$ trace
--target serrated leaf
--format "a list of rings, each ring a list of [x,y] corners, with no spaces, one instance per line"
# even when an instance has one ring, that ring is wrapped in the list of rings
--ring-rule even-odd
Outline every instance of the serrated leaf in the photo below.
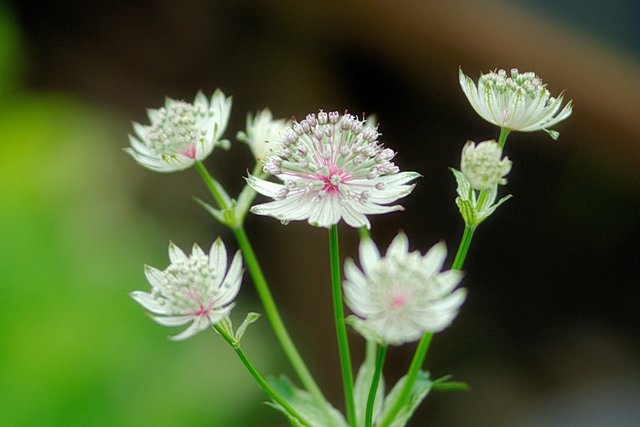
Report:
[[[406,403],[400,410],[393,421],[389,425],[389,427],[404,427],[411,417],[416,409],[431,389],[432,382],[426,372],[420,370]],[[403,387],[406,381],[406,374],[396,383],[385,399],[382,413],[380,419],[384,420],[391,409],[396,403]]]
[[[450,168],[450,169],[454,176],[456,180],[457,184],[457,192],[460,198],[470,201],[469,196],[471,188],[470,184],[464,175],[459,171],[454,168]]]
[[[258,320],[261,315],[259,313],[251,312],[246,315],[244,320],[237,330],[235,334],[235,338],[238,343],[240,342],[249,325],[253,323]]]
[[[328,403],[326,407],[319,407],[309,393],[296,387],[285,377],[267,380],[268,382],[280,396],[281,396],[303,417],[315,427],[347,427],[347,423],[341,413]],[[286,412],[279,404],[270,403],[271,406],[281,411]],[[287,416],[291,419],[291,415]]]

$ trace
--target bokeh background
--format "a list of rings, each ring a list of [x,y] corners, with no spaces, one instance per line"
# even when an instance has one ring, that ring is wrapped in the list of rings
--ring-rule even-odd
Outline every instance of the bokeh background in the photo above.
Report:
[[[261,402],[264,398],[222,340],[207,332],[180,344],[166,340],[169,330],[153,324],[126,293],[147,287],[142,270],[143,263],[164,267],[169,239],[186,248],[194,242],[207,246],[220,234],[233,250],[234,239],[191,200],[208,195],[193,170],[164,176],[141,169],[123,151],[132,120],[145,121],[145,108],[160,106],[164,96],[191,99],[198,88],[210,93],[218,86],[235,97],[228,138],[243,127],[245,114],[268,105],[278,117],[302,116],[319,108],[378,114],[385,143],[398,151],[397,164],[424,174],[413,194],[404,201],[407,211],[374,219],[373,237],[384,247],[401,228],[409,234],[414,248],[424,249],[442,238],[454,249],[463,228],[453,201],[456,184],[446,168],[457,165],[463,142],[497,137],[497,130],[476,116],[457,85],[458,66],[472,76],[496,68],[535,70],[556,94],[564,89],[576,104],[573,116],[556,127],[562,133],[555,143],[543,133],[510,135],[506,150],[515,165],[506,188],[515,197],[478,229],[465,269],[469,299],[454,326],[435,338],[425,366],[437,376],[450,373],[472,385],[472,392],[429,395],[410,426],[607,426],[640,426],[640,376],[638,246],[640,239],[640,66],[640,6],[636,0],[400,1],[214,1],[174,0],[129,2],[1,0],[0,5],[0,325],[0,426],[284,426],[284,420]],[[289,327],[322,387],[340,409],[342,404],[337,353],[331,321],[326,232],[303,224],[281,225],[271,218],[249,216],[247,226]],[[291,373],[264,319],[251,329],[243,344],[263,373]],[[236,143],[230,152],[216,151],[206,164],[231,192],[238,193],[253,162],[246,146]],[[392,350],[384,373],[391,382],[403,374],[412,356],[413,345]],[[260,308],[248,277],[235,315]],[[344,257],[356,254],[357,233],[343,226],[341,240]],[[351,333],[356,367],[362,355],[362,341]]]

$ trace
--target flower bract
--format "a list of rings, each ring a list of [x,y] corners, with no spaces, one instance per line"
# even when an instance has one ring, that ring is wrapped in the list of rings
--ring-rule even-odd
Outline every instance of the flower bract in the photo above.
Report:
[[[321,110],[318,114],[310,114],[303,120],[284,130],[281,141],[282,149],[267,158],[264,167],[266,173],[276,176],[280,183],[274,183],[249,175],[247,183],[258,192],[275,200],[271,202],[254,206],[250,209],[255,214],[271,216],[285,222],[296,220],[307,220],[311,225],[328,228],[343,219],[351,227],[371,226],[366,215],[386,213],[404,209],[399,205],[387,205],[409,194],[415,186],[409,182],[420,176],[417,172],[401,172],[392,161],[396,153],[378,142],[379,134],[377,130],[355,116],[347,113],[341,115],[337,112],[326,113]]]
[[[476,190],[489,190],[499,184],[504,185],[506,181],[505,177],[511,169],[512,163],[507,157],[501,159],[502,151],[497,142],[492,140],[480,142],[477,146],[473,141],[468,141],[463,148],[461,158],[461,169],[471,186]]]
[[[475,111],[485,120],[502,128],[514,131],[529,132],[543,130],[549,134],[553,139],[557,139],[559,133],[549,128],[570,116],[572,109],[572,101],[568,102],[562,109],[563,94],[556,98],[552,97],[540,78],[533,72],[520,73],[517,69],[512,69],[509,75],[505,70],[501,70],[482,74],[476,83],[459,69],[459,82],[465,94]]]
[[[201,91],[197,94],[193,103],[189,103],[168,98],[162,108],[148,110],[150,125],[133,124],[135,134],[129,136],[130,147],[125,149],[138,163],[147,168],[159,172],[172,172],[185,169],[193,165],[196,160],[200,161],[204,159],[211,153],[215,146],[228,146],[228,141],[221,139],[228,122],[232,101],[230,97],[226,97],[222,91],[217,90],[209,101]]]
[[[453,321],[466,297],[466,291],[462,289],[455,289],[462,279],[462,272],[455,270],[441,271],[447,253],[445,245],[441,242],[435,245],[424,255],[417,251],[409,252],[409,243],[405,234],[401,233],[393,240],[383,258],[371,239],[365,239],[361,241],[359,253],[362,270],[357,267],[351,259],[345,263],[345,277],[344,288],[346,303],[360,320],[361,325],[360,330],[366,330],[383,343],[397,345],[418,340],[427,332],[435,333],[445,329]]]
[[[280,134],[287,126],[286,120],[274,120],[271,112],[267,107],[254,115],[248,113],[246,121],[246,130],[238,132],[236,138],[240,141],[244,142],[248,144],[252,153],[257,160],[262,160],[278,151],[281,147],[280,138]]]
[[[182,340],[190,337],[212,325],[218,323],[231,311],[234,300],[240,288],[242,276],[242,258],[238,250],[235,255],[227,272],[227,251],[221,239],[217,239],[212,246],[209,255],[205,254],[200,247],[194,245],[191,253],[188,257],[182,250],[171,242],[169,249],[170,265],[162,271],[150,266],[145,266],[145,275],[151,286],[151,292],[135,291],[131,293],[132,298],[146,309],[152,313],[152,319],[164,326],[180,326],[191,323],[189,327],[171,339]]]

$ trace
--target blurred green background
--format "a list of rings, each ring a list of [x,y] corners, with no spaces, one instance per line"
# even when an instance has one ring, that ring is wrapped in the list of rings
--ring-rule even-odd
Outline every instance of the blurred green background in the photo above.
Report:
[[[556,128],[562,133],[555,144],[544,134],[511,134],[506,152],[515,163],[507,190],[516,197],[479,229],[466,265],[469,299],[458,321],[435,339],[426,366],[437,375],[450,373],[471,383],[473,392],[429,396],[411,426],[636,426],[640,424],[639,288],[636,266],[640,237],[639,44],[640,12],[637,2],[457,1],[444,4],[406,0],[392,4],[375,1],[300,3],[291,1],[199,2],[171,1],[42,3],[31,1],[0,2],[0,322],[0,426],[282,426],[284,420],[260,402],[265,398],[221,340],[207,332],[180,344],[165,339],[173,331],[154,325],[128,296],[129,291],[147,288],[141,265],[166,266],[169,239],[185,248],[196,242],[206,247],[220,234],[233,251],[234,240],[192,202],[192,196],[208,197],[193,170],[164,176],[140,169],[122,150],[132,120],[145,121],[145,108],[161,105],[164,96],[190,99],[199,88],[211,93],[217,86],[235,97],[228,138],[243,126],[245,113],[268,105],[280,118],[332,108],[378,114],[385,143],[399,152],[397,162],[404,170],[417,170],[425,177],[406,202],[407,212],[374,219],[373,235],[384,247],[400,228],[407,232],[415,248],[425,249],[442,237],[454,248],[462,228],[453,200],[455,185],[446,167],[456,165],[464,140],[497,137],[496,132],[473,113],[457,85],[457,66],[472,76],[497,67],[537,70],[555,94],[564,88],[577,105],[573,116]],[[325,232],[298,223],[284,227],[269,218],[249,217],[247,225],[292,333],[331,400],[341,407],[337,354],[331,324]],[[265,321],[259,321],[244,340],[248,352],[264,374],[290,373]],[[252,167],[249,151],[239,143],[229,152],[215,152],[206,165],[233,193],[241,190],[243,173]],[[385,374],[393,380],[405,371],[414,347],[407,346],[391,352]],[[235,315],[260,309],[248,279]],[[345,226],[342,237],[344,256],[354,255],[358,238]],[[362,357],[362,342],[352,333],[355,359]]]

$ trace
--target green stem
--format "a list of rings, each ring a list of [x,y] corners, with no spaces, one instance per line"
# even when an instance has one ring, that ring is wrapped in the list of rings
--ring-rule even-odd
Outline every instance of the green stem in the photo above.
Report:
[[[286,410],[290,414],[296,418],[303,425],[307,427],[312,427],[310,423],[283,398],[273,389],[254,367],[240,347],[235,343],[233,339],[221,326],[217,324],[213,326],[217,332],[230,344],[246,368],[258,384],[272,399]]]
[[[238,225],[232,228],[239,246],[243,254],[245,262],[265,311],[266,316],[273,330],[292,366],[306,390],[310,392],[315,402],[328,414],[328,402],[314,379],[299,353],[288,332],[280,315],[260,265],[246,233],[242,225]],[[220,185],[212,178],[202,163],[198,161],[195,164],[198,171],[209,190],[218,203],[220,208],[225,209],[229,207],[220,189]]]
[[[475,226],[470,226],[466,225],[463,234],[462,238],[460,243],[454,260],[451,269],[456,270],[460,270],[464,262],[472,240],[475,229]]]
[[[195,166],[202,179],[221,209],[228,209],[229,207],[227,199],[222,193],[220,184],[212,178],[205,167],[201,161],[196,161]]]
[[[280,315],[271,293],[269,287],[248,237],[243,227],[241,226],[233,229],[239,246],[244,256],[245,263],[254,283],[255,287],[263,305],[266,315],[284,351],[303,385],[312,395],[315,401],[324,408],[328,405],[326,400],[299,353],[288,332]]]
[[[399,396],[394,405],[380,424],[379,427],[386,427],[392,423],[396,416],[405,405],[412,390],[425,358],[434,333],[426,333],[422,338],[419,343],[413,358],[403,387]]]
[[[381,345],[378,350],[376,360],[376,364],[371,386],[368,396],[366,410],[365,427],[371,427],[373,420],[373,414],[376,395],[378,386],[387,352],[387,345]]]
[[[419,343],[411,363],[404,386],[398,399],[392,408],[379,426],[380,427],[387,427],[393,421],[395,417],[405,404],[412,390],[418,374],[422,366],[428,350],[433,334],[434,333],[425,333]],[[460,270],[463,265],[473,237],[475,227],[465,226],[464,232],[451,268],[453,270]]]
[[[505,148],[504,147],[508,136],[511,131],[511,130],[505,128],[501,128],[498,143],[501,149]]]
[[[349,348],[346,330],[341,284],[341,275],[339,249],[338,232],[337,225],[333,225],[329,231],[331,278],[333,305],[339,353],[347,413],[347,417],[350,427],[356,427],[355,408],[353,390],[353,379]]]

